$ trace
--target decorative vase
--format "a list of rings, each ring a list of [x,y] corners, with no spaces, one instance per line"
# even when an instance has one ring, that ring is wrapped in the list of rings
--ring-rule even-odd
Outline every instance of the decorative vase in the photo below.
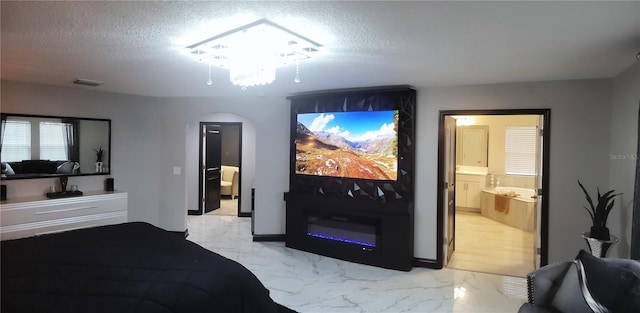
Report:
[[[593,238],[601,240],[606,240],[610,239],[610,233],[608,228],[606,227],[597,226],[593,226],[590,228],[589,235],[592,239]]]
[[[103,162],[97,162],[95,163],[96,167],[96,172],[102,172],[103,168]]]
[[[61,176],[59,180],[60,180],[61,190],[64,194],[67,190],[68,177],[64,176]]]
[[[582,232],[582,237],[587,243],[589,247],[591,254],[599,258],[606,257],[609,248],[618,242],[618,238],[610,234],[610,240],[602,240],[590,237],[590,232]]]

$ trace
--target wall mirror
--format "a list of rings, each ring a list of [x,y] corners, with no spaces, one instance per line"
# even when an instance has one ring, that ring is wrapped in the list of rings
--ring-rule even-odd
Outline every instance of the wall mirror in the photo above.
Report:
[[[471,125],[469,126],[458,126],[456,130],[456,164],[466,166],[487,167],[488,161],[488,141],[489,125]]]
[[[52,116],[30,115],[1,113],[0,146],[0,159],[2,167],[2,180],[67,176],[106,175],[110,174],[111,128],[111,119],[101,119]]]

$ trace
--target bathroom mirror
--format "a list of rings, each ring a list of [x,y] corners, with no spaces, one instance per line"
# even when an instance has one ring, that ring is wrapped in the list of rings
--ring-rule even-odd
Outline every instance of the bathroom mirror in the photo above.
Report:
[[[486,167],[488,166],[488,143],[489,125],[470,125],[468,126],[458,126],[456,130],[456,164],[465,166]]]
[[[99,175],[110,175],[111,119],[101,119],[52,116],[30,115],[1,113],[2,127],[0,131],[0,159],[2,166],[2,180],[70,176]]]

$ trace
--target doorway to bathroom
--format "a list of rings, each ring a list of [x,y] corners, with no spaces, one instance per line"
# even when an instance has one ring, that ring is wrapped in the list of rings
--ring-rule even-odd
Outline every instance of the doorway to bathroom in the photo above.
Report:
[[[200,164],[199,187],[201,198],[199,202],[199,210],[200,214],[234,216],[240,216],[241,183],[242,123],[234,122],[200,122]]]
[[[511,276],[525,277],[527,273],[547,263],[547,252],[548,206],[545,201],[548,186],[549,136],[549,109],[533,109],[528,110],[472,110],[440,112],[438,195],[438,241],[442,248],[438,252],[438,262],[450,268]]]

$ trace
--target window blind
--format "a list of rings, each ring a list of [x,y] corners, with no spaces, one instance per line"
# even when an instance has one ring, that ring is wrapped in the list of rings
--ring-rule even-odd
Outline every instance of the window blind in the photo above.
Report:
[[[516,175],[535,175],[536,150],[537,134],[537,126],[506,126],[505,143],[505,174]]]
[[[68,160],[67,151],[66,128],[66,124],[58,122],[40,122],[40,158],[46,160]]]
[[[9,162],[27,160],[31,159],[31,123],[28,121],[23,121],[11,120],[9,121],[2,121],[5,123],[2,136],[2,151],[0,157],[3,162]]]

